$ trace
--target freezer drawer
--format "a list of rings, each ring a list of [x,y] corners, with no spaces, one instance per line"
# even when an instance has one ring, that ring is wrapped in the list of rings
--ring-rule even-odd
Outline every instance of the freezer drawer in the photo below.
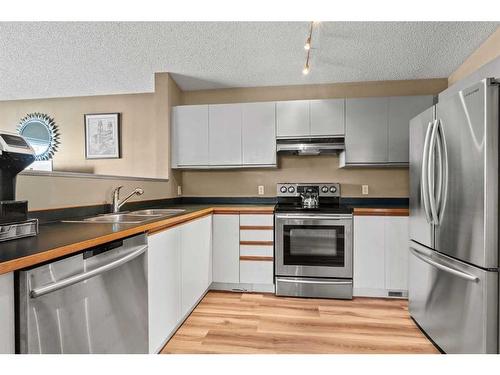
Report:
[[[446,353],[498,353],[498,320],[497,316],[498,296],[498,273],[484,270],[458,261],[411,241],[410,245],[409,268],[409,306],[410,314],[431,339]]]

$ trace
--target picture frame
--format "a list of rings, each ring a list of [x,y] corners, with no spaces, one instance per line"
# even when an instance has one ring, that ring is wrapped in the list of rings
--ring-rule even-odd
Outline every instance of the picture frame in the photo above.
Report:
[[[121,113],[97,113],[95,114],[85,114],[84,117],[85,139],[85,159],[116,159],[121,158]]]

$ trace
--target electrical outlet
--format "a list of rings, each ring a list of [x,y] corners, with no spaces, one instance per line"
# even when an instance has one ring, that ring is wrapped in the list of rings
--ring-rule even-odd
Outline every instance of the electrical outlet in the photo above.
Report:
[[[178,185],[177,188],[177,195],[180,196],[182,195],[182,186]]]
[[[258,195],[264,195],[264,187],[263,185],[259,185],[258,188]]]
[[[368,195],[369,193],[369,189],[368,185],[362,185],[362,194],[364,195]]]

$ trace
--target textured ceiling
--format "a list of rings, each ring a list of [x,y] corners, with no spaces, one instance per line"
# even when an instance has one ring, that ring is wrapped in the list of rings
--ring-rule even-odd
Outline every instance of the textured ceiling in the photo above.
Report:
[[[151,92],[154,87],[153,72],[172,72],[180,87],[184,90],[230,87],[264,86],[375,80],[390,80],[447,77],[498,27],[499,23],[461,22],[321,22],[313,34],[311,72],[307,77],[301,74],[305,58],[304,44],[309,28],[309,22],[184,22],[122,23],[118,22],[98,23],[0,23],[0,100],[123,93]]]

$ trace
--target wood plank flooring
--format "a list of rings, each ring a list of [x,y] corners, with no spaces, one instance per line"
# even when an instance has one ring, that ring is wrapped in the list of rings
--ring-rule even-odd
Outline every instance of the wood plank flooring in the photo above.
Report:
[[[365,298],[356,298],[351,301],[276,297],[270,294],[219,292],[211,291],[204,298],[164,348],[161,353],[217,353],[224,354],[277,353],[300,354],[320,353],[324,354],[347,353],[439,353],[431,343],[420,331],[409,317],[406,300]]]

